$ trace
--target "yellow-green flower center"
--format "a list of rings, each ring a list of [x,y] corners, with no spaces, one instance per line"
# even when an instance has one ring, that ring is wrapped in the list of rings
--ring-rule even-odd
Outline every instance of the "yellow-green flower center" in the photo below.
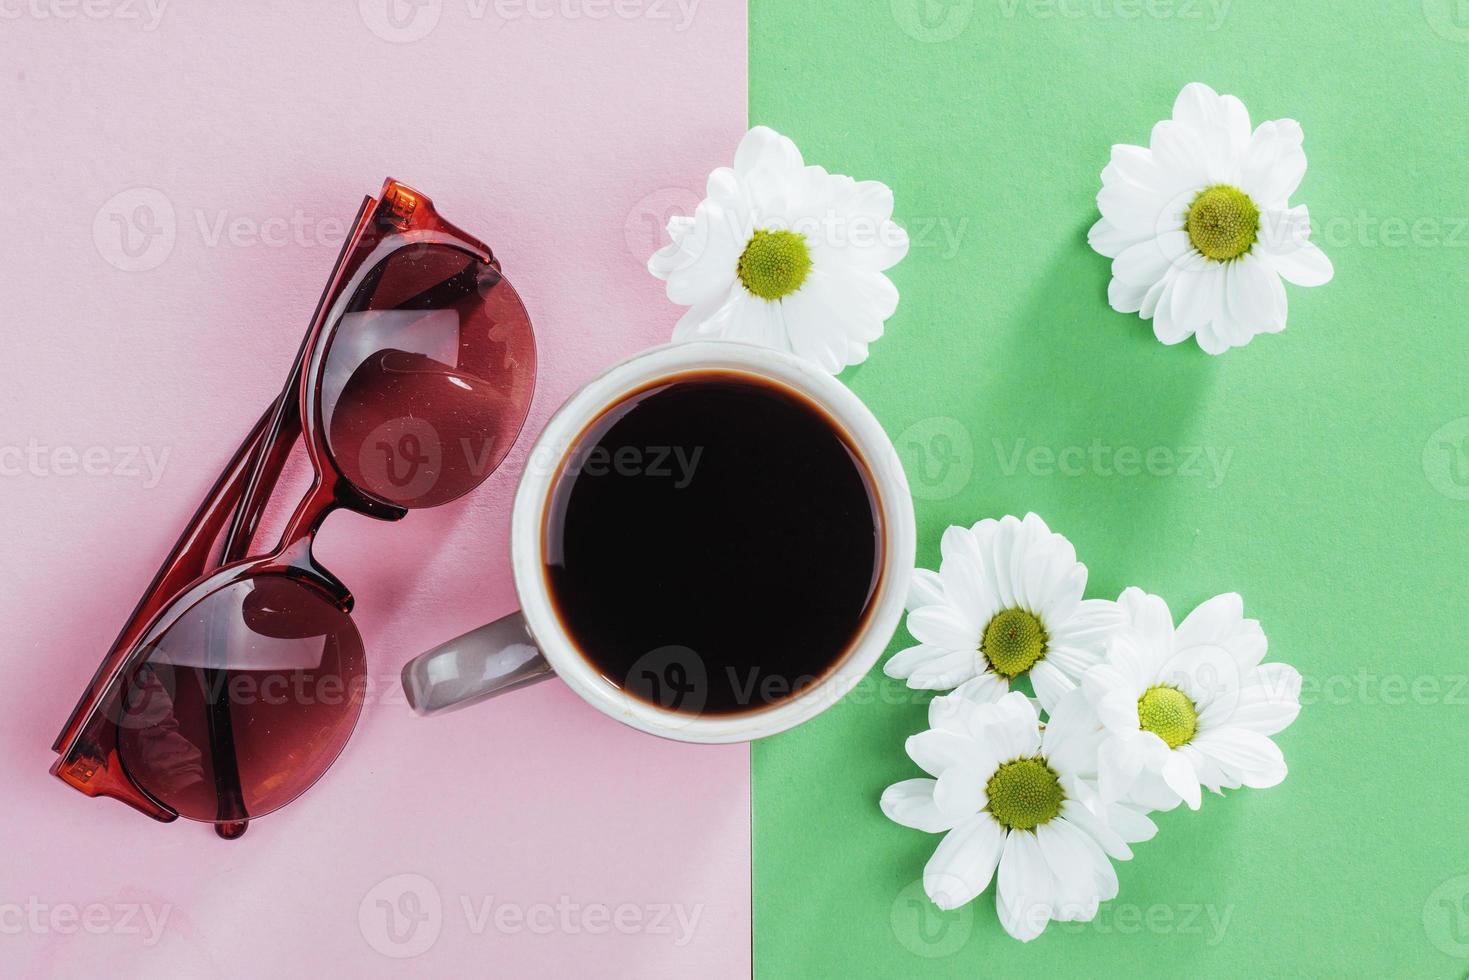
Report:
[[[1222,262],[1236,259],[1250,250],[1256,241],[1259,228],[1259,209],[1247,194],[1233,186],[1220,184],[1205,189],[1195,197],[1187,212],[1186,229],[1192,244],[1206,257]]]
[[[1042,623],[1034,614],[1019,608],[1010,608],[995,615],[986,627],[980,645],[980,651],[996,673],[1009,679],[1023,673],[1045,656],[1048,637]]]
[[[1064,796],[1057,774],[1041,756],[1017,759],[1000,765],[987,783],[988,802],[986,808],[999,823],[1010,830],[1030,830],[1059,816]]]
[[[798,290],[806,279],[812,265],[808,245],[803,235],[789,230],[760,230],[755,231],[737,262],[737,274],[744,287],[753,295],[768,300],[777,300]]]
[[[1158,685],[1148,689],[1138,700],[1138,711],[1140,727],[1159,736],[1172,750],[1191,741],[1196,733],[1198,719],[1196,706],[1192,700],[1180,690],[1170,686]]]

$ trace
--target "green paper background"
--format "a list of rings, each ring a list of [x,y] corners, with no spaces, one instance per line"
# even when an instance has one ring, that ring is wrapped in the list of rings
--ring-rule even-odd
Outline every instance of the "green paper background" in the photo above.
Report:
[[[751,0],[750,117],[792,136],[812,163],[890,184],[915,246],[892,274],[903,300],[868,362],[844,375],[898,441],[917,497],[919,564],[935,568],[944,527],[1032,509],[1072,540],[1091,573],[1088,595],[1110,597],[1132,584],[1165,596],[1177,617],[1215,593],[1238,590],[1270,638],[1270,658],[1294,663],[1306,677],[1301,718],[1278,737],[1292,773],[1280,788],[1206,797],[1202,811],[1160,815],[1161,834],[1120,867],[1121,893],[1092,924],[1055,924],[1029,946],[1008,939],[995,917],[993,892],[946,916],[924,904],[917,879],[938,838],[890,824],[876,806],[885,785],[920,774],[903,753],[903,739],[924,727],[928,697],[880,676],[811,724],[754,746],[754,951],[757,976],[1464,976],[1469,967],[1469,651],[1463,568],[1469,533],[1469,8],[1457,0],[1237,0],[1222,9],[1197,0],[897,0],[863,3]],[[1310,170],[1292,202],[1310,205],[1315,239],[1335,261],[1336,279],[1319,289],[1289,288],[1289,328],[1219,357],[1155,342],[1150,325],[1107,308],[1108,262],[1084,243],[1111,143],[1141,143],[1193,79],[1242,98],[1254,121],[1291,116],[1303,124]],[[1227,461],[1222,480],[1189,472],[1129,477],[1095,468],[1074,477],[1008,459],[1021,439],[1025,448],[1162,447],[1181,465],[1196,447]],[[889,652],[912,643],[901,629]]]

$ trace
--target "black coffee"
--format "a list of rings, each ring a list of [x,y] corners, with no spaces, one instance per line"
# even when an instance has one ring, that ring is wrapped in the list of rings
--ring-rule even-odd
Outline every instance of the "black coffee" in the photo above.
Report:
[[[869,474],[842,432],[823,411],[794,391],[754,376],[720,371],[679,375],[628,396],[587,427],[566,459],[550,493],[544,526],[547,581],[554,606],[575,646],[609,681],[643,700],[687,713],[724,714],[755,710],[786,700],[821,678],[843,658],[862,627],[882,569],[880,514]]]

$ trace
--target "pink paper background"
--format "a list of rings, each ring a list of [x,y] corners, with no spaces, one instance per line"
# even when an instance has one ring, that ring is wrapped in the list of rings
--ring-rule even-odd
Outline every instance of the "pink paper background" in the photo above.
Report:
[[[745,4],[664,0],[394,0],[337,3],[168,3],[157,23],[143,0],[9,4],[0,27],[0,158],[6,227],[0,237],[0,529],[6,570],[0,598],[5,684],[0,686],[0,974],[11,976],[373,977],[401,973],[490,976],[747,976],[749,971],[749,798],[747,749],[684,746],[633,733],[585,706],[557,681],[445,718],[417,720],[400,700],[396,673],[411,654],[514,608],[507,568],[508,506],[528,441],[558,404],[599,368],[667,337],[678,314],[643,268],[668,210],[692,207],[707,170],[728,160],[745,123]],[[387,174],[421,187],[447,217],[491,242],[535,318],[542,369],[526,438],[502,470],[473,497],[391,526],[341,514],[327,522],[318,553],[353,589],[381,701],[370,704],[338,765],[304,798],[227,844],[201,824],[156,824],[113,801],[86,799],[47,775],[50,741],[160,559],[221,464],[281,383],[350,217]],[[128,461],[135,454],[164,463],[158,480]],[[119,219],[131,223],[132,257],[122,250]],[[151,945],[147,915],[167,917]],[[415,959],[393,959],[433,936]]]

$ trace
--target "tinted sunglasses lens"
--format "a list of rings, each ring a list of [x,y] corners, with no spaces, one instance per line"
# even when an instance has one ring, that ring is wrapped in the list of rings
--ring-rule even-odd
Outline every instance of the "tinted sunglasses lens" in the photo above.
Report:
[[[440,244],[401,248],[379,263],[366,277],[333,329],[321,387],[321,408],[328,446],[342,473],[368,496],[404,507],[429,507],[452,500],[477,487],[504,459],[525,420],[534,386],[535,352],[529,317],[513,289],[493,267],[460,250]]]
[[[265,815],[297,798],[323,774],[344,747],[360,712],[365,684],[363,645],[353,622],[318,589],[283,575],[262,575],[221,588],[190,608],[146,650],[140,665],[126,676],[118,727],[119,756],[132,778],[155,799],[189,818],[207,821],[235,820]]]

